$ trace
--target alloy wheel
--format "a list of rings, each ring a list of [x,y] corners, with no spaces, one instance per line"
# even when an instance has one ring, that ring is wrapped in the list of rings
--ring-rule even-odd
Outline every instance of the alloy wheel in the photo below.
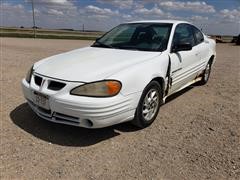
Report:
[[[150,89],[146,95],[144,99],[142,110],[142,114],[144,118],[146,121],[150,121],[155,115],[158,109],[159,101],[159,94],[156,89]]]

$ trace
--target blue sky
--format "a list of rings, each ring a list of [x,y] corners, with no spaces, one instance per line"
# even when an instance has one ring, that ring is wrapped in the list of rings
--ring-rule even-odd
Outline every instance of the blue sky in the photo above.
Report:
[[[101,30],[105,31],[121,23],[130,21],[141,20],[172,19],[186,20],[192,22],[208,34],[232,35],[236,35],[240,33],[240,0],[193,0],[195,1],[187,0],[34,0],[35,4],[36,18],[36,25],[40,27],[51,28],[66,28],[81,29],[83,24],[85,25],[85,29],[94,30]],[[31,0],[0,0],[1,3],[0,10],[1,19],[0,26],[21,26],[32,27]]]

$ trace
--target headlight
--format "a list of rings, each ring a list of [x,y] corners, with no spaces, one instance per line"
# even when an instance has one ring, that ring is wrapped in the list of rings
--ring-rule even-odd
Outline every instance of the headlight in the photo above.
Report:
[[[28,83],[30,83],[32,74],[33,72],[33,65],[31,68],[27,73],[26,78],[25,78]]]
[[[83,96],[98,97],[109,97],[117,95],[121,89],[121,84],[119,81],[113,80],[105,80],[103,81],[95,82],[82,85],[77,87],[72,90],[71,90],[70,94],[75,95]]]

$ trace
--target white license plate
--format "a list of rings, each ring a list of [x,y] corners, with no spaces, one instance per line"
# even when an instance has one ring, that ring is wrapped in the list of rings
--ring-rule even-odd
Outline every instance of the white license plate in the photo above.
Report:
[[[34,100],[36,105],[46,109],[49,109],[49,98],[48,96],[38,92],[35,91],[33,92],[34,96]]]

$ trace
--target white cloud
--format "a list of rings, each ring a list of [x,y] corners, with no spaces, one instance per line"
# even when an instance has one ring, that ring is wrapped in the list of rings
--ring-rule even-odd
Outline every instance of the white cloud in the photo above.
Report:
[[[86,13],[94,15],[103,15],[108,16],[119,15],[119,11],[112,11],[111,9],[105,8],[100,8],[96,6],[90,5],[89,5],[85,7]]]
[[[50,9],[46,12],[49,14],[52,15],[61,16],[65,14],[61,11],[54,9]]]
[[[98,0],[96,1],[104,4],[110,4],[121,9],[130,9],[132,6],[134,1],[132,0]]]
[[[43,3],[43,1],[52,3],[59,4],[67,5],[72,4],[70,1],[66,0],[39,0],[37,1],[42,1]]]
[[[208,17],[201,16],[197,15],[193,16],[189,19],[192,21],[207,21],[208,19]]]
[[[216,12],[215,9],[212,5],[208,5],[206,2],[202,1],[195,1],[193,2],[189,1],[185,2],[179,1],[164,1],[159,3],[160,6],[170,10],[178,10],[191,11],[203,13],[212,13]]]
[[[35,3],[35,14],[36,26],[40,27],[57,28],[79,28],[80,24],[80,20],[81,19],[77,18],[79,14],[77,10],[77,7],[72,4],[70,4],[66,1],[61,1],[56,2],[52,1],[48,1],[48,4],[46,4],[42,0],[40,4],[38,0],[36,5]],[[21,4],[6,3],[2,3],[0,7],[1,20],[0,25],[3,26],[17,26],[32,27],[33,25],[32,17],[32,13],[31,9],[27,9],[26,5],[30,2],[29,1],[25,1],[25,3]]]
[[[67,11],[68,10],[76,11],[77,10],[77,6],[75,6],[73,2],[70,0],[34,0],[35,8],[42,9],[40,8],[46,9],[50,9],[63,10]],[[25,0],[26,3],[31,4],[32,2],[32,0]],[[73,13],[75,13],[74,11]]]
[[[221,17],[224,21],[233,22],[240,23],[240,7],[237,9],[230,10],[228,9],[224,9],[220,11],[220,19]]]
[[[28,12],[22,4],[21,4],[2,3],[1,2],[0,11],[1,20],[0,22],[0,26],[27,26],[31,25],[31,16],[30,12]],[[18,20],[21,19],[21,21]]]
[[[54,28],[68,28],[81,29],[83,23],[85,25],[85,29],[98,30],[108,30],[118,24],[128,21],[151,19],[177,19],[190,21],[198,25],[212,34],[236,34],[240,33],[240,7],[236,7],[233,9],[224,9],[211,14],[211,17],[208,13],[215,12],[215,8],[201,0],[196,1],[168,0],[110,0],[98,0],[99,6],[90,3],[82,7],[78,5],[77,0],[34,0],[35,4],[36,20],[36,25],[39,27]],[[32,27],[32,16],[30,0],[23,0],[21,4],[14,0],[9,0],[9,1],[1,3],[0,10],[1,21],[0,26],[18,26]],[[189,11],[188,16],[181,16],[180,13],[185,11]],[[207,14],[199,14],[204,12]]]
[[[73,5],[71,1],[69,0],[34,0],[34,3],[37,4],[41,4],[56,5],[65,5],[70,6],[68,5]],[[25,2],[27,2],[31,3],[32,0],[25,0]]]
[[[74,5],[72,1],[68,0],[34,0],[35,4],[35,8],[39,11],[38,15],[40,19],[41,15],[42,17],[46,17],[46,15],[50,15],[54,17],[54,16],[59,17],[61,16],[66,18],[70,18],[78,15],[78,10],[77,6]],[[26,0],[27,3],[31,3],[31,0]]]
[[[125,19],[131,19],[132,17],[132,16],[128,14],[124,14],[121,16]]]
[[[1,3],[1,10],[7,11],[11,11],[12,10],[16,12],[23,13],[25,12],[25,9],[23,5],[21,4],[11,5],[13,4],[7,3]]]
[[[164,15],[164,13],[161,9],[156,6],[155,5],[152,9],[148,9],[144,7],[140,8],[134,10],[134,13],[144,15]]]
[[[133,9],[140,9],[144,8],[144,5],[142,3],[134,2],[133,7]]]

